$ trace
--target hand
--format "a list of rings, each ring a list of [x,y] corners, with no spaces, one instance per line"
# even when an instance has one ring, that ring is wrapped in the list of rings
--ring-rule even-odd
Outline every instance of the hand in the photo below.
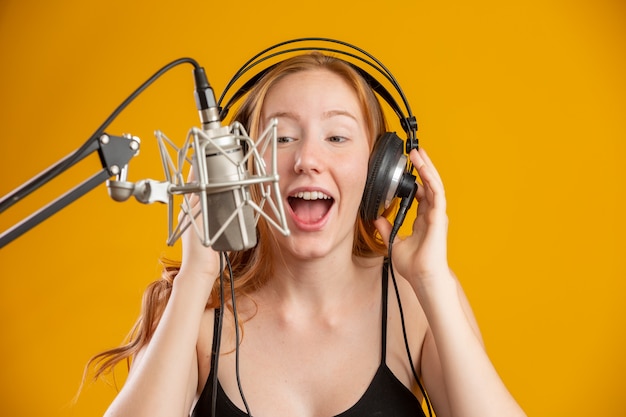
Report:
[[[394,266],[400,274],[414,284],[424,285],[427,281],[450,273],[447,261],[447,238],[448,220],[446,212],[446,201],[442,179],[424,149],[412,150],[409,156],[416,169],[423,185],[419,185],[415,198],[418,203],[417,215],[413,225],[412,235],[404,239],[396,238],[393,243],[393,249],[392,253]],[[373,222],[387,244],[392,226],[386,218],[382,217]]]
[[[212,283],[219,273],[219,254],[211,248],[203,245],[201,239],[196,232],[196,228],[201,231],[203,226],[202,218],[200,214],[194,219],[196,227],[191,223],[181,237],[182,245],[182,261],[180,273],[188,274],[196,276],[201,276]],[[179,215],[178,221],[188,222],[192,221],[192,216],[200,211],[200,198],[196,193],[188,197],[189,204],[183,203],[183,209]],[[194,177],[193,172],[190,172],[188,182],[192,182]]]

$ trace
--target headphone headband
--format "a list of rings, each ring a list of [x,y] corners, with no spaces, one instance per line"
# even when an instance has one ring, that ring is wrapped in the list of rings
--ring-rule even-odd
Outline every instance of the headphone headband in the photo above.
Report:
[[[275,63],[259,71],[249,78],[228,100],[222,108],[222,103],[231,87],[244,75],[258,65],[272,58],[290,53],[304,51],[317,51],[330,52],[352,58],[365,64],[374,69],[386,79],[394,88],[401,100],[406,111],[404,112],[392,95],[379,80],[357,64],[342,59],[360,74],[368,84],[394,111],[398,117],[401,125],[407,136],[406,151],[417,147],[417,122],[406,97],[395,78],[387,68],[376,58],[365,50],[346,42],[327,38],[298,38],[279,43],[271,46],[258,53],[247,61],[235,74],[228,83],[218,101],[220,108],[220,115],[222,119],[226,116],[231,106],[250,90],[263,76],[279,63]],[[327,47],[304,46],[279,50],[283,46],[291,44],[306,42],[322,42],[339,44],[364,56],[351,52]]]

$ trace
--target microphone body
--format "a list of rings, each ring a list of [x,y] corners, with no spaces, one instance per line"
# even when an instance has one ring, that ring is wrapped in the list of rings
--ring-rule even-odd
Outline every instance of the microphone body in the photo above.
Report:
[[[227,184],[222,187],[210,188],[206,190],[208,227],[210,236],[220,235],[212,245],[213,249],[220,251],[236,251],[248,249],[254,247],[257,241],[254,212],[253,208],[243,203],[251,199],[249,187],[240,183],[248,179],[248,171],[240,168],[244,155],[243,148],[234,135],[230,134],[228,127],[214,126],[204,129],[204,133],[212,139],[200,148],[204,150],[204,156],[196,149],[196,158],[205,158],[206,164],[206,184]],[[201,169],[195,171],[202,173]]]
[[[227,126],[222,127],[220,115],[213,91],[209,83],[203,68],[197,68],[193,71],[196,87],[194,93],[196,104],[202,124],[202,129],[209,139],[200,148],[205,150],[202,156],[200,149],[196,149],[196,158],[205,158],[206,164],[206,170],[196,170],[201,174],[206,171],[206,184],[221,183],[225,182],[234,185],[212,189],[207,189],[207,211],[209,235],[214,236],[222,232],[212,246],[217,251],[237,251],[251,248],[257,244],[256,231],[253,208],[242,204],[250,198],[248,187],[236,183],[247,179],[248,175],[247,169],[241,167],[244,156],[243,148]],[[229,222],[234,213],[235,217]],[[225,224],[225,230],[221,230]]]

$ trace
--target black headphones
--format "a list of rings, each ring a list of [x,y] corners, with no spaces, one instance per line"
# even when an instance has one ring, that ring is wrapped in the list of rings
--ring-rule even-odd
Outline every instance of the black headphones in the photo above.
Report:
[[[255,73],[237,90],[233,93],[224,106],[221,104],[232,87],[243,75],[265,61],[277,56],[300,51],[314,51],[335,53],[366,65],[375,70],[384,78],[386,83],[392,85],[404,105],[404,112],[392,95],[379,80],[358,64],[342,59],[362,76],[368,84],[395,112],[406,135],[405,145],[395,132],[386,132],[376,139],[369,161],[368,175],[360,209],[361,215],[367,223],[379,217],[397,196],[404,202],[404,213],[399,212],[396,219],[398,229],[415,195],[416,187],[416,177],[411,173],[413,168],[405,153],[418,148],[417,129],[417,122],[402,90],[390,71],[375,57],[361,48],[342,41],[326,38],[308,37],[288,40],[269,47],[250,58],[235,74],[225,88],[218,102],[222,121],[232,105],[248,92],[263,76],[278,63],[273,64]],[[342,46],[348,50],[337,49],[337,45]],[[318,42],[318,46],[305,45]],[[298,47],[287,47],[297,43]]]

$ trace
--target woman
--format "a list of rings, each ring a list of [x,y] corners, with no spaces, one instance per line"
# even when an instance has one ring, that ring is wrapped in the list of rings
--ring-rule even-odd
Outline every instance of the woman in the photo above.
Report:
[[[386,130],[383,115],[372,90],[358,73],[343,61],[314,52],[285,60],[260,80],[235,115],[254,137],[274,118],[278,118],[278,158],[281,194],[287,211],[290,237],[275,232],[262,221],[258,224],[259,242],[256,248],[232,254],[239,324],[235,321],[229,297],[222,332],[216,332],[220,266],[218,253],[203,246],[191,232],[183,237],[182,263],[166,269],[163,279],[151,285],[144,298],[143,312],[129,344],[97,357],[101,373],[125,358],[133,358],[127,381],[105,415],[110,416],[209,416],[214,406],[218,416],[340,416],[421,416],[423,397],[417,377],[421,378],[437,416],[520,416],[524,414],[498,376],[485,351],[474,317],[461,287],[448,267],[446,251],[447,227],[446,204],[441,178],[424,150],[412,151],[409,156],[422,182],[417,191],[418,212],[411,237],[393,242],[393,261],[403,314],[391,286],[384,259],[392,224],[383,216],[367,225],[358,215],[368,170],[368,160],[375,138]],[[212,352],[219,341],[217,380],[211,374]],[[406,350],[403,323],[406,327],[410,359]],[[237,347],[237,331],[244,331]]]

